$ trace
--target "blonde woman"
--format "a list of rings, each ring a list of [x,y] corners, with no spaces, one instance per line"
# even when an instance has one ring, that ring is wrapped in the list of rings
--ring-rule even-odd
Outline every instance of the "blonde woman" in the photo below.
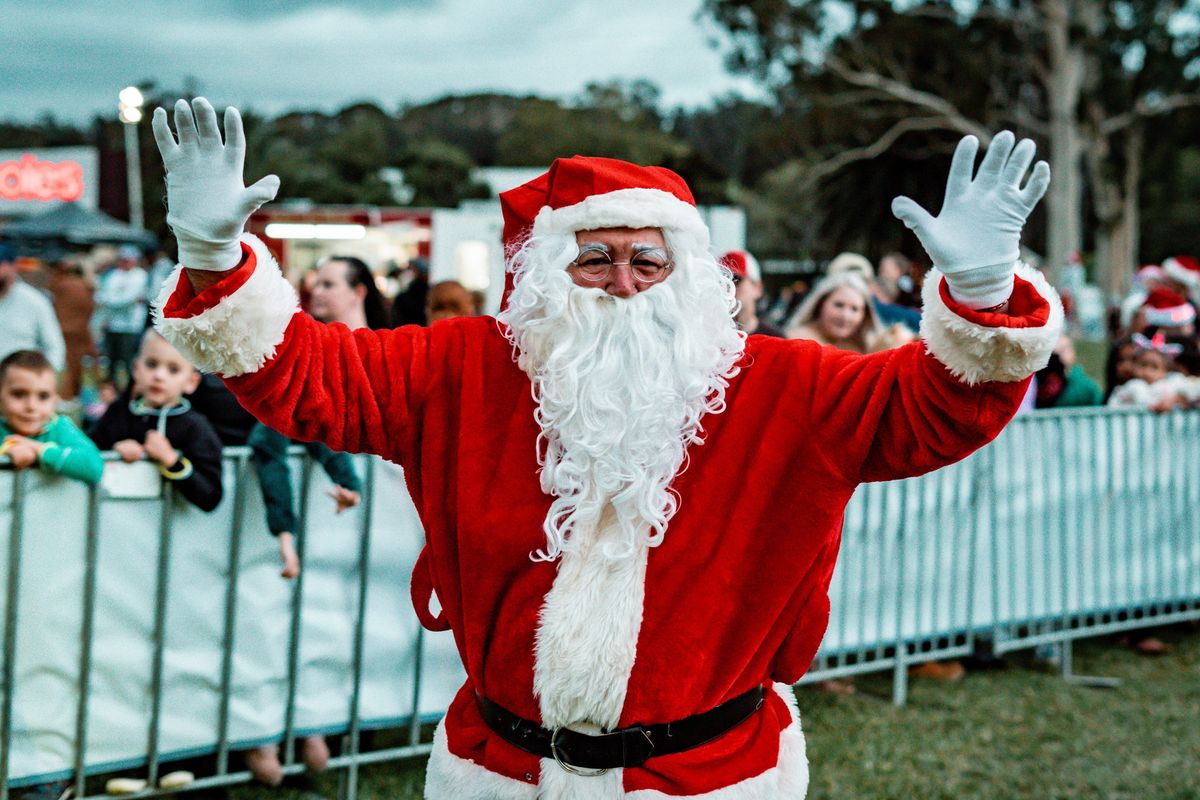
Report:
[[[787,337],[794,339],[809,339],[841,349],[861,353],[874,352],[884,332],[873,307],[869,288],[865,280],[856,272],[840,272],[825,277],[818,282],[796,312],[786,328]]]

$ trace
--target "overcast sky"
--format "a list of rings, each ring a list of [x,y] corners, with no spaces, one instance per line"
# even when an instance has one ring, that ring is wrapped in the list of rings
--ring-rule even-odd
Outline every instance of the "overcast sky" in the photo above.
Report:
[[[573,97],[590,80],[649,78],[661,88],[664,105],[696,106],[733,91],[761,97],[754,83],[725,72],[719,31],[711,20],[698,17],[701,0],[385,0],[260,2],[245,0],[0,0],[0,118],[29,120],[46,111],[72,123],[89,120],[94,113],[116,113],[116,95],[123,86],[148,80],[166,88],[182,87],[190,75],[215,105],[233,104],[271,114],[292,108],[336,109],[356,100],[371,100],[390,110],[405,101],[418,102],[453,93],[494,90],[557,97]]]

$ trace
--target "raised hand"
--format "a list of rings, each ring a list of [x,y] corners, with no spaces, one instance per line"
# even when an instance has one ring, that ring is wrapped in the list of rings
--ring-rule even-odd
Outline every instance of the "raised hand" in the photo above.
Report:
[[[943,205],[936,218],[908,197],[896,197],[891,205],[894,215],[915,232],[933,263],[944,274],[954,299],[972,308],[989,308],[1003,303],[1011,294],[1013,277],[1019,257],[1020,234],[1025,221],[1047,189],[1051,176],[1046,161],[1038,161],[1026,182],[1025,177],[1034,158],[1036,146],[1027,138],[1014,145],[1015,137],[1010,131],[1003,131],[995,136],[976,174],[974,168],[979,143],[975,136],[964,137],[957,146],[951,164]]]
[[[279,187],[279,178],[270,174],[247,188],[243,179],[245,140],[241,118],[236,108],[227,107],[224,117],[225,138],[223,143],[213,107],[205,98],[196,98],[191,105],[181,99],[175,104],[174,113],[178,142],[170,130],[166,110],[155,109],[152,125],[156,141],[167,172],[168,222],[178,241],[180,262],[190,269],[221,271],[235,267],[242,257],[238,240],[250,215],[263,204],[273,199]]]

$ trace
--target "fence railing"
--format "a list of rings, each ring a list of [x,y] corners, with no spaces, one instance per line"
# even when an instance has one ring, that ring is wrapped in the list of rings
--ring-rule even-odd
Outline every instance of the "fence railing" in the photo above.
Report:
[[[438,718],[464,678],[449,634],[424,635],[410,606],[407,583],[423,537],[399,468],[378,459],[359,458],[365,486],[362,505],[340,516],[324,494],[331,484],[300,457],[292,461],[301,509],[298,537],[304,568],[296,581],[283,581],[246,449],[226,450],[226,500],[210,515],[172,497],[151,469],[139,477],[137,465],[110,464],[102,491],[27,471],[0,470],[0,574],[5,582],[0,707],[0,800],[14,788],[55,780],[72,780],[77,798],[86,796],[86,777],[128,770],[148,779],[150,796],[166,762],[203,756],[211,767],[190,788],[247,782],[250,773],[232,768],[231,753],[281,740],[287,773],[300,773],[295,740],[316,733],[341,736],[341,751],[330,766],[343,771],[342,794],[354,798],[360,765],[425,754],[422,724]],[[1097,409],[1033,414],[1020,418],[992,445],[961,463],[919,479],[862,486],[847,509],[841,551],[831,590],[831,622],[817,660],[802,682],[891,669],[896,703],[904,702],[908,665],[969,654],[983,636],[997,653],[1051,642],[1061,647],[1065,675],[1070,672],[1070,642],[1083,637],[1200,616],[1200,413],[1154,415]],[[361,752],[360,732],[380,728],[401,729],[398,747]]]

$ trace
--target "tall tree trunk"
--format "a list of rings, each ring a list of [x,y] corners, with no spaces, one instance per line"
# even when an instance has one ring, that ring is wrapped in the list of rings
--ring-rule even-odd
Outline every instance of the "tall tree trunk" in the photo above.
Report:
[[[1046,86],[1049,116],[1049,154],[1053,175],[1046,200],[1048,217],[1045,265],[1053,279],[1072,251],[1082,251],[1082,192],[1081,139],[1079,129],[1078,110],[1085,73],[1085,55],[1082,45],[1072,41],[1071,32],[1076,3],[1069,0],[1041,0],[1037,4],[1043,17],[1048,46],[1046,67],[1043,76]]]
[[[1121,207],[1121,238],[1114,243],[1107,283],[1102,285],[1110,298],[1119,299],[1125,296],[1131,288],[1132,276],[1139,262],[1140,244],[1140,184],[1144,143],[1144,126],[1140,122],[1130,127],[1125,138],[1124,156],[1123,193]]]

